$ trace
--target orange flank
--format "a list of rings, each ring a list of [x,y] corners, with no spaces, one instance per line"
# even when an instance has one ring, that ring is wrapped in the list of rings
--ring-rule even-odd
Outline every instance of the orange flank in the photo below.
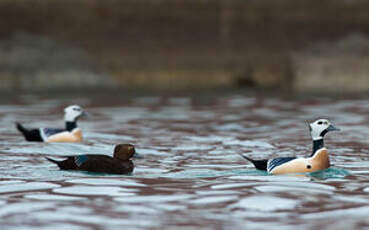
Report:
[[[77,128],[72,131],[73,132],[66,131],[59,133],[58,133],[47,138],[46,142],[82,142],[83,138],[82,137],[82,132],[80,128]]]
[[[299,173],[306,173],[318,171],[329,168],[330,166],[328,151],[326,148],[321,148],[323,149],[320,149],[315,153],[313,157],[307,158],[299,158],[292,160],[274,168],[274,169],[269,172],[272,174],[278,174]]]

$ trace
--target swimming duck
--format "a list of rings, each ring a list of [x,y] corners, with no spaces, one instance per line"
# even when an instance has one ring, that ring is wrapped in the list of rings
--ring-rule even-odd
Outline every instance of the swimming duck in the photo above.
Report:
[[[134,156],[136,152],[134,146],[130,144],[119,144],[115,146],[114,151],[113,157],[105,155],[97,155],[93,154],[72,156],[68,156],[66,160],[59,161],[46,157],[46,159],[58,165],[61,170],[75,170],[93,172],[101,173],[118,174],[128,174],[133,172],[134,166],[133,162],[129,159]]]
[[[77,120],[81,117],[87,115],[80,106],[76,105],[72,105],[65,108],[64,111],[65,129],[47,128],[31,129],[27,129],[23,127],[20,123],[16,123],[17,128],[24,136],[27,141],[50,142],[81,142],[83,138],[82,137],[82,133],[81,129],[77,127]]]
[[[339,131],[340,129],[336,128],[329,120],[325,119],[321,119],[309,124],[309,128],[313,142],[313,147],[312,154],[308,158],[286,157],[282,157],[273,159],[255,160],[241,154],[240,155],[245,159],[253,163],[256,169],[267,171],[268,173],[275,174],[300,173],[313,172],[329,168],[330,164],[329,158],[328,151],[324,146],[324,137],[328,132],[333,131]]]

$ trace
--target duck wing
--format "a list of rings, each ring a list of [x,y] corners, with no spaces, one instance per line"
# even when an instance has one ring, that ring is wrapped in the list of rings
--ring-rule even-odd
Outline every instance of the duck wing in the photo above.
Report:
[[[88,155],[83,155],[69,156],[68,155],[66,159],[58,161],[59,160],[55,160],[48,157],[46,157],[46,159],[58,165],[59,168],[63,170],[77,170],[86,162],[92,159],[96,159],[98,160],[107,158],[111,158],[111,157],[103,155],[95,155],[92,154]]]
[[[270,172],[275,168],[292,160],[296,159],[296,157],[279,157],[281,158],[270,159],[267,164],[267,171]]]
[[[117,174],[127,174],[132,172],[134,167],[132,161],[121,161],[106,155],[82,155],[75,158],[76,164],[79,165],[78,168],[80,170],[92,172],[104,173]]]
[[[129,160],[127,161],[121,161],[106,155],[101,155],[89,154],[86,155],[69,156],[65,159],[61,161],[57,161],[46,157],[46,159],[58,165],[60,169],[65,170],[80,170],[84,171],[101,173],[118,174],[128,174],[132,172],[134,168],[133,162]]]
[[[41,128],[39,129],[41,137],[45,140],[47,140],[49,137],[59,133],[67,131],[65,129],[55,128]]]

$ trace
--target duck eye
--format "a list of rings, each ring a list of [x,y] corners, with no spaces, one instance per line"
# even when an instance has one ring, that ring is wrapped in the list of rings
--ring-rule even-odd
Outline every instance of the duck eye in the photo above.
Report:
[[[307,165],[307,167],[306,165],[307,169],[311,169],[311,165]]]
[[[323,123],[324,122],[320,121],[319,120],[318,125],[322,125]]]

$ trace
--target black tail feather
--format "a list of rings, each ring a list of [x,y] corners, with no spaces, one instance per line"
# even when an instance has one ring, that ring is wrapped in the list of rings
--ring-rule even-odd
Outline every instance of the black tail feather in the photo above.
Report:
[[[59,161],[57,161],[53,159],[46,157],[45,157],[47,160],[58,165],[58,167],[61,162]]]
[[[16,128],[22,133],[27,141],[36,141],[41,142],[43,141],[40,134],[40,130],[36,129],[29,130],[25,128],[19,123],[17,121],[16,126]]]
[[[23,127],[20,123],[16,122],[15,125],[16,123],[16,128],[22,133],[24,134],[25,133],[29,131]]]
[[[77,165],[75,164],[74,157],[68,157],[67,159],[60,161],[55,160],[47,157],[44,157],[51,162],[57,164],[60,169],[65,170],[73,170],[77,168]]]
[[[249,161],[254,165],[256,169],[261,170],[262,170],[266,171],[267,169],[267,165],[268,161],[267,159],[261,160],[254,160],[248,157],[241,154],[239,154],[240,156]]]

